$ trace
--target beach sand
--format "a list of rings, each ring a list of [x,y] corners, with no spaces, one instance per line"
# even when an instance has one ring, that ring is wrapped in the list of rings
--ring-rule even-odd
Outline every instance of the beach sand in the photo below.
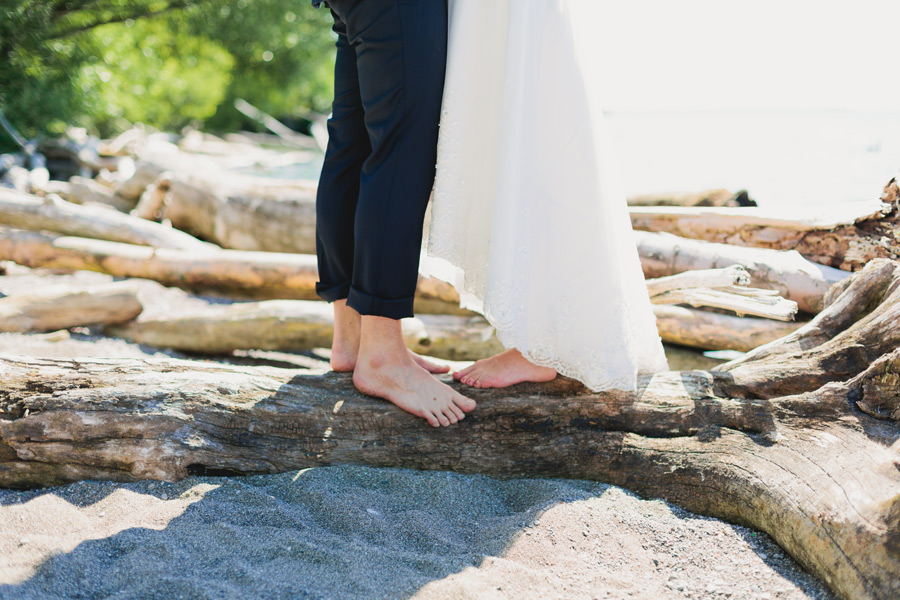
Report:
[[[41,490],[0,491],[0,599],[106,598],[430,598],[830,598],[822,585],[803,571],[765,535],[711,518],[697,516],[659,500],[644,500],[620,488],[597,483],[546,479],[500,479],[451,473],[341,466],[261,476],[233,477],[193,477],[174,483],[144,481],[124,484],[90,481]]]
[[[129,483],[90,481],[43,489],[22,491],[0,489],[0,599],[125,598],[195,599],[466,598],[692,598],[759,599],[832,598],[823,584],[805,572],[764,533],[690,513],[658,499],[643,499],[621,488],[593,482],[541,479],[504,479],[452,473],[342,466],[246,477],[191,477],[175,483],[148,481]],[[39,356],[190,356],[95,335],[87,328],[75,328],[72,333],[0,334],[0,352]],[[324,353],[245,353],[215,360],[300,366],[320,363]],[[26,279],[0,278],[0,293],[34,283]],[[106,276],[82,273],[77,281],[107,281]],[[168,290],[177,303],[181,292]]]

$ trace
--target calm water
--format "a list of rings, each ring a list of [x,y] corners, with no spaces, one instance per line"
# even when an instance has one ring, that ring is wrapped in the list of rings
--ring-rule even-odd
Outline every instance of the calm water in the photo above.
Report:
[[[747,189],[762,207],[775,207],[786,204],[814,207],[823,203],[838,203],[869,200],[879,197],[884,186],[900,169],[900,113],[810,112],[762,111],[758,112],[686,113],[611,113],[606,117],[620,156],[620,166],[628,195],[669,190],[695,191],[708,188]]]
[[[878,113],[819,111],[740,111],[734,112],[634,112],[608,113],[606,118],[617,151],[624,185],[629,195],[670,191],[698,191],[712,188],[745,189],[765,208],[786,205],[815,207],[824,204],[866,201],[878,197],[885,183],[900,170],[900,113]],[[316,161],[291,166],[269,172],[271,176],[293,178],[317,178],[321,162],[320,156]]]

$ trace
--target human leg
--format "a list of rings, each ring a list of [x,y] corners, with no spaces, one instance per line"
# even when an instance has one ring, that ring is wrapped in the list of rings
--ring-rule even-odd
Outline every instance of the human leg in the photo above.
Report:
[[[434,426],[454,424],[476,405],[430,375],[448,370],[409,353],[403,341],[399,319],[411,315],[416,282],[424,212],[433,181],[446,44],[446,6],[443,0],[370,0],[363,2],[332,0],[332,8],[347,25],[347,41],[355,51],[360,94],[371,151],[363,166],[355,214],[352,280],[345,305],[339,305],[338,311],[351,310],[362,315],[359,331],[359,348],[354,367],[354,383],[362,392],[386,399],[407,411],[427,419]]]
[[[348,38],[346,25],[338,13],[332,10],[335,32],[338,36],[335,68],[334,97],[331,117],[328,122],[329,140],[318,187],[316,203],[316,239],[319,280],[316,285],[318,296],[333,303],[334,323],[331,364],[336,371],[352,371],[359,345],[360,315],[345,305],[353,268],[354,217],[359,193],[359,184],[362,167],[371,150],[364,120],[364,111],[360,94],[355,51]]]

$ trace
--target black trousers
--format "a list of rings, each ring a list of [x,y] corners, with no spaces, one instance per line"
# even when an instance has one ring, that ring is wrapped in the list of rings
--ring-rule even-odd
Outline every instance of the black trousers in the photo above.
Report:
[[[362,314],[398,319],[412,316],[426,206],[434,183],[437,139],[447,52],[447,0],[326,0],[335,20],[334,29],[338,36],[333,114],[328,123],[329,140],[317,194],[317,250],[319,273],[318,296],[330,302],[346,298],[348,305]]]

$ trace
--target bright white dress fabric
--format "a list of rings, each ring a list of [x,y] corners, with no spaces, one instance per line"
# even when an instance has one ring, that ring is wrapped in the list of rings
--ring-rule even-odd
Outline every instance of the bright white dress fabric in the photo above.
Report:
[[[450,282],[460,291],[462,306],[481,312],[494,327],[503,346],[520,350],[528,360],[579,380],[592,390],[636,389],[639,376],[668,369],[639,262],[624,195],[619,184],[602,115],[583,66],[584,51],[576,49],[567,0],[450,0],[450,38],[432,215],[422,267],[426,273]]]

